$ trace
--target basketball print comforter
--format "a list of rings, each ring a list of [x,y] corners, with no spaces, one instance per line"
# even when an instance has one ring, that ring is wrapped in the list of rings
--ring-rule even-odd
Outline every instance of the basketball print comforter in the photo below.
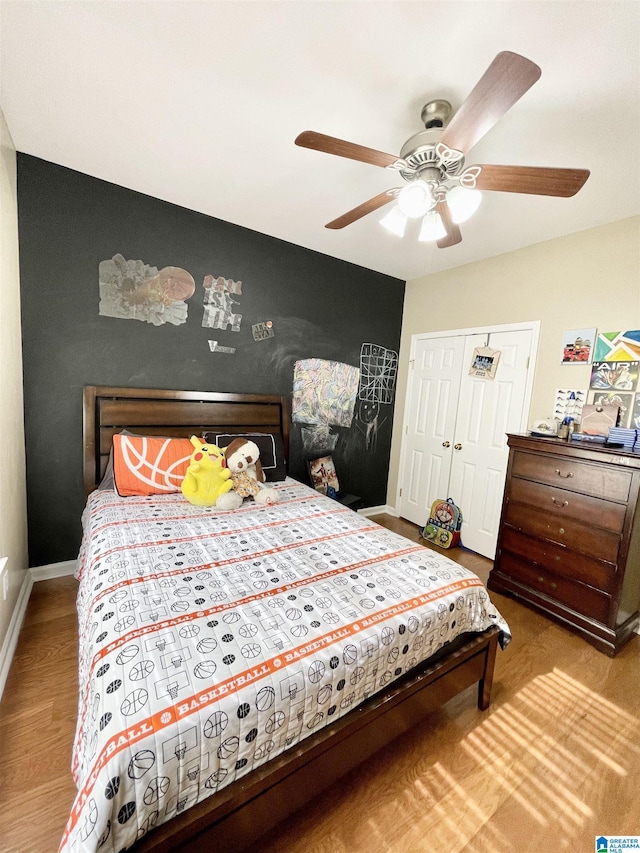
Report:
[[[79,665],[79,711],[71,767],[79,790],[59,850],[119,852],[163,822],[259,766],[350,709],[463,632],[480,631],[498,623],[505,645],[510,631],[477,577],[449,559],[384,529],[304,485],[289,479],[277,485],[280,502],[270,507],[248,502],[233,512],[191,506],[180,494],[122,498],[112,491],[93,491],[83,514],[83,539],[78,561]]]

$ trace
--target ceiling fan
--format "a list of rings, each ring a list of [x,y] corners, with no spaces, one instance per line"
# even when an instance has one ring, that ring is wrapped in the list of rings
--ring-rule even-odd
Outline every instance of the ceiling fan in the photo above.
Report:
[[[426,104],[421,115],[426,129],[410,137],[402,147],[399,157],[313,131],[304,131],[294,140],[297,145],[397,171],[407,184],[381,193],[327,224],[325,228],[340,229],[397,199],[398,203],[385,218],[390,229],[402,236],[407,218],[423,217],[420,240],[436,240],[438,247],[447,248],[462,241],[459,224],[469,218],[480,203],[480,190],[568,197],[576,195],[591,173],[584,169],[494,165],[465,165],[465,155],[531,87],[540,78],[541,70],[535,63],[516,53],[505,51],[498,54],[455,114],[450,118],[452,108],[447,100],[434,100]]]

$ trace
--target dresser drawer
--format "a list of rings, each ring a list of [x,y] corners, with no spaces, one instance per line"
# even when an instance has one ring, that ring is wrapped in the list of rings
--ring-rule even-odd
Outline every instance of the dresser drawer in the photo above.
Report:
[[[601,562],[558,545],[526,535],[506,525],[503,530],[502,547],[510,552],[566,578],[589,584],[610,593],[615,585],[616,568],[610,564]]]
[[[609,596],[583,584],[575,583],[552,573],[543,568],[528,564],[514,555],[503,551],[498,569],[502,573],[523,584],[570,608],[574,611],[604,624],[608,623],[611,600]]]
[[[625,505],[611,502],[524,479],[512,478],[508,489],[510,500],[555,514],[560,521],[571,519],[579,520],[583,525],[593,525],[618,533],[623,531],[626,509]]]
[[[581,461],[565,457],[553,457],[519,450],[514,453],[511,473],[511,477],[521,477],[565,489],[611,500],[626,502],[629,496],[632,473],[619,467]]]
[[[561,511],[553,511],[540,510],[532,506],[510,500],[506,507],[504,522],[510,526],[529,535],[553,541],[597,560],[602,560],[616,564],[621,539],[620,534],[583,524],[571,517],[564,517]]]

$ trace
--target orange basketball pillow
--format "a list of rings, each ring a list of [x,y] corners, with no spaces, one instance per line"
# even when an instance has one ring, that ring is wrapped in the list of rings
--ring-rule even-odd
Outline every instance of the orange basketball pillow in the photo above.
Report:
[[[189,440],[158,437],[115,434],[113,438],[113,450],[114,474],[116,490],[121,496],[150,495],[174,492],[179,492],[193,449]]]

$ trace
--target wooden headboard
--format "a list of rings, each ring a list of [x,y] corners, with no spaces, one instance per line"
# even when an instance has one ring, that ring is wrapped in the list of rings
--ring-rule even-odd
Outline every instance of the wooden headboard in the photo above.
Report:
[[[184,437],[199,435],[206,430],[220,430],[231,433],[258,432],[282,435],[285,455],[288,460],[290,419],[288,398],[283,396],[191,391],[163,390],[91,386],[85,386],[83,398],[83,475],[86,494],[96,488],[104,474],[112,444],[112,436],[123,429],[142,434]]]

